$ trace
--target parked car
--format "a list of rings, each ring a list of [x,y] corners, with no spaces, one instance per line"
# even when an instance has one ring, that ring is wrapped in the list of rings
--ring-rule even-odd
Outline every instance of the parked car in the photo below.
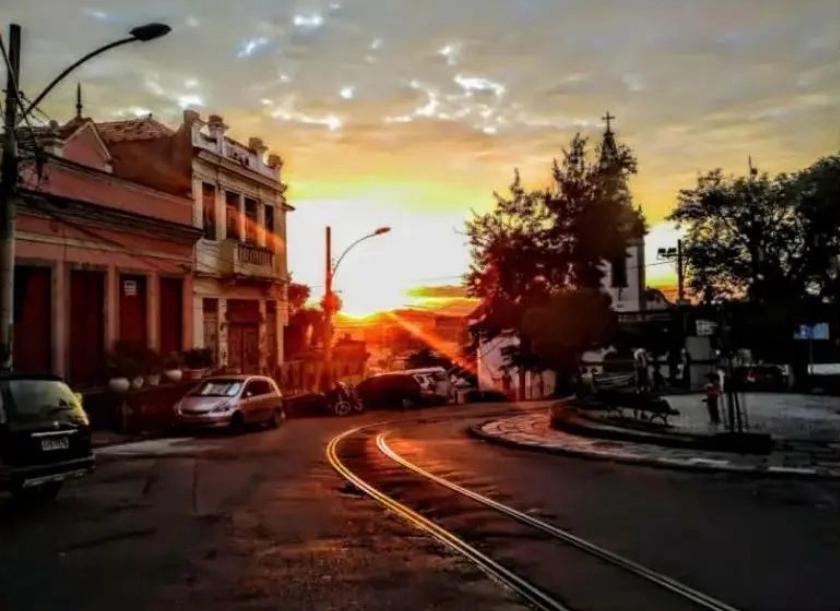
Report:
[[[42,500],[54,498],[65,480],[82,476],[93,470],[94,464],[88,418],[82,407],[81,397],[77,395],[57,376],[12,375],[0,376],[0,489],[11,491],[13,495]]]
[[[270,377],[255,375],[227,375],[206,378],[175,405],[175,412],[178,423],[182,426],[191,427],[228,427],[235,430],[240,430],[251,424],[266,424],[272,427],[278,426],[285,418],[283,397],[275,382]]]
[[[759,365],[752,365],[735,368],[734,375],[737,388],[744,390],[759,391],[780,391],[785,389],[787,385],[785,371],[779,365],[765,364]]]
[[[418,381],[415,376],[404,372],[395,372],[375,375],[363,381],[355,388],[365,408],[399,407],[408,408],[423,405],[427,400]]]
[[[434,402],[443,403],[455,402],[455,389],[446,370],[442,366],[432,367],[407,370],[400,372],[414,376],[420,385],[425,402],[432,403]]]

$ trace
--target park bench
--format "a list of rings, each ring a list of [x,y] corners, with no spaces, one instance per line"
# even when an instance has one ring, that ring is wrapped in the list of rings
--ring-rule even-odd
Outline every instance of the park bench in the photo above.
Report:
[[[611,410],[624,417],[625,410],[632,411],[634,419],[645,422],[653,422],[658,419],[664,425],[668,425],[668,417],[676,413],[670,406],[666,400],[652,393],[641,393],[625,390],[600,390],[596,396]]]

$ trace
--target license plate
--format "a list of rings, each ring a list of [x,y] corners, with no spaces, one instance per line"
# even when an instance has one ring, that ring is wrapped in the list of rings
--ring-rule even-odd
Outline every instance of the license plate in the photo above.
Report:
[[[52,451],[68,449],[69,447],[69,437],[61,437],[59,438],[50,438],[41,440],[41,447],[42,451]]]

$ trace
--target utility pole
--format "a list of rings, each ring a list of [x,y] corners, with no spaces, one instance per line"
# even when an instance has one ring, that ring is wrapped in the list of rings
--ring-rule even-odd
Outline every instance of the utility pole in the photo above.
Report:
[[[322,382],[326,391],[331,385],[332,347],[332,337],[333,333],[332,322],[334,300],[332,288],[334,271],[332,262],[331,233],[331,226],[325,227],[325,294],[323,307],[324,313],[324,329],[323,333],[324,351],[324,374]]]
[[[677,244],[677,263],[678,285],[678,305],[682,305],[685,299],[684,280],[683,250],[683,244],[682,239],[678,239]]]
[[[0,167],[0,370],[6,372],[11,371],[13,364],[14,286],[15,250],[14,241],[15,217],[15,201],[19,176],[16,134],[18,90],[20,61],[21,27],[16,24],[11,24],[9,29],[7,78],[5,98],[4,132],[2,146],[2,161]]]

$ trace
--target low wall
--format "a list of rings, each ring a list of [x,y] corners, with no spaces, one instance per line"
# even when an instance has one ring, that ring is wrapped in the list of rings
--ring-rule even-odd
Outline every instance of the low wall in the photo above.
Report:
[[[188,391],[195,385],[195,381],[185,381],[176,383],[144,388],[124,393],[116,393],[108,389],[99,389],[90,391],[84,394],[84,407],[91,421],[91,428],[118,431],[128,433],[157,432],[171,429],[175,424],[173,405]]]

